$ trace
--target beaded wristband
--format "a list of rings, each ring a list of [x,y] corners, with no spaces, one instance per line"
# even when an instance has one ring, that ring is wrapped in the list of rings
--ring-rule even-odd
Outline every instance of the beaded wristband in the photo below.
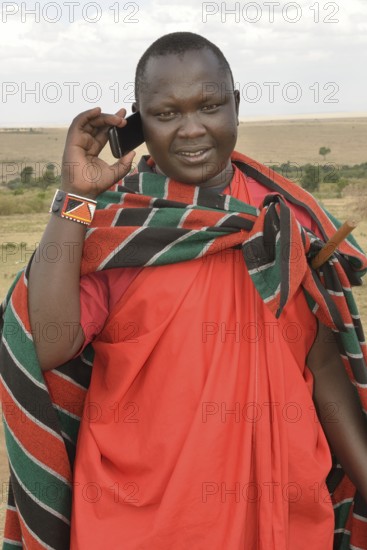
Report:
[[[96,207],[97,201],[66,192],[62,190],[56,190],[49,212],[61,217],[89,226],[92,221]]]

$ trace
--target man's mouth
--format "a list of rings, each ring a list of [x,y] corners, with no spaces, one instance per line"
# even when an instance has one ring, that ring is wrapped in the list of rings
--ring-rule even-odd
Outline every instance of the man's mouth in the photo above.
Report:
[[[185,156],[192,157],[196,157],[201,155],[209,149],[202,149],[194,152],[186,151],[179,151],[178,154]]]
[[[179,157],[186,160],[191,163],[194,162],[202,162],[206,160],[211,149],[210,147],[207,147],[203,148],[190,148],[177,150],[176,153]]]

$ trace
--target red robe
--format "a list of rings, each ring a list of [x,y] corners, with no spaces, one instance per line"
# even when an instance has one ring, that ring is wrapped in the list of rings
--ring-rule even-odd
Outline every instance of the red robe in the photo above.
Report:
[[[263,302],[254,287],[244,263],[241,250],[232,249],[191,261],[142,269],[113,306],[103,329],[94,341],[96,357],[80,430],[75,468],[71,540],[71,550],[99,550],[103,548],[122,548],[126,550],[276,550],[332,550],[334,515],[325,480],[331,466],[329,447],[315,413],[312,397],[312,376],[304,362],[316,334],[316,322],[300,289],[277,321]],[[262,191],[251,181],[251,194],[247,193],[246,178],[237,168],[232,183],[232,196],[257,206]]]

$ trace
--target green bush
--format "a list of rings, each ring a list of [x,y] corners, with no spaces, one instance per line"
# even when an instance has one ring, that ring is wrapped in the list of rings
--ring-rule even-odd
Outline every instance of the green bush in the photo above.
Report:
[[[349,185],[349,183],[345,178],[341,178],[336,184],[337,188],[337,195],[340,199],[343,195],[343,189]]]
[[[15,178],[17,179],[10,180],[7,185],[7,187],[11,190],[13,190],[18,189],[22,187],[22,183],[20,179],[21,178]]]
[[[320,181],[320,175],[319,166],[317,165],[308,164],[305,167],[304,173],[301,179],[301,184],[303,188],[311,192],[318,190]]]
[[[322,182],[325,183],[338,183],[340,179],[340,175],[339,166],[334,164],[325,164],[322,168]]]

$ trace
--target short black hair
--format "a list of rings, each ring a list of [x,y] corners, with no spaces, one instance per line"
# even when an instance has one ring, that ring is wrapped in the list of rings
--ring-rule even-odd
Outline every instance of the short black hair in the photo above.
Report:
[[[232,85],[234,86],[234,81],[232,72],[229,64],[223,53],[218,47],[203,36],[190,32],[175,32],[164,35],[151,44],[141,57],[138,62],[135,75],[135,98],[138,103],[139,95],[143,83],[147,64],[150,58],[162,56],[170,54],[182,55],[189,51],[195,51],[205,49],[211,50],[217,58],[222,69],[230,73]]]

